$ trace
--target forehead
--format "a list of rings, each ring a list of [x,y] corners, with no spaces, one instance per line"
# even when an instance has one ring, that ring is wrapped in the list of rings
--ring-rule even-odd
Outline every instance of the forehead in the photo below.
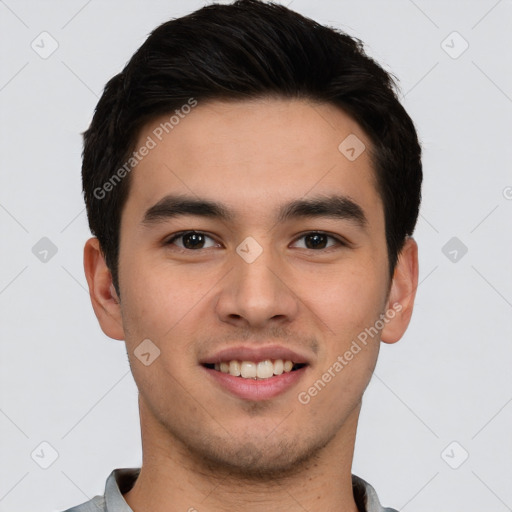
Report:
[[[141,129],[135,149],[145,145],[152,147],[132,171],[127,208],[143,211],[169,193],[195,195],[223,201],[241,213],[259,212],[264,213],[272,202],[279,203],[310,195],[339,193],[367,205],[380,202],[369,152],[370,140],[354,120],[340,109],[332,105],[315,103],[304,100],[265,99],[245,101],[218,101],[200,102],[193,108],[156,118]]]

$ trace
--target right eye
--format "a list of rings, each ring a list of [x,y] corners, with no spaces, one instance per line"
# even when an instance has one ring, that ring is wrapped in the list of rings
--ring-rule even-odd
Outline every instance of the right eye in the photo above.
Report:
[[[208,248],[215,246],[216,242],[209,236],[201,232],[197,231],[187,231],[174,234],[172,237],[165,242],[165,245],[175,245],[179,248],[185,250],[196,250]],[[215,244],[208,247],[205,247],[206,239],[211,239]],[[174,243],[179,240],[180,240],[180,243]]]

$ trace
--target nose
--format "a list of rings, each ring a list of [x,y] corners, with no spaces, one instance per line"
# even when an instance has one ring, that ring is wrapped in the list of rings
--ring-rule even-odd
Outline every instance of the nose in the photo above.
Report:
[[[264,248],[262,253],[255,261],[249,262],[245,260],[236,253],[233,254],[233,269],[228,274],[223,282],[216,305],[216,312],[221,321],[240,327],[259,329],[263,328],[289,324],[297,315],[299,308],[299,302],[291,287],[291,278],[284,265],[279,263],[277,255],[273,255],[270,248]]]

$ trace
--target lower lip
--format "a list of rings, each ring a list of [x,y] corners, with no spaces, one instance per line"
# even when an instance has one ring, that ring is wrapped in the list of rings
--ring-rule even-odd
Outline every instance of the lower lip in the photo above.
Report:
[[[210,375],[213,380],[230,393],[242,399],[254,401],[261,401],[270,399],[292,388],[303,376],[307,366],[302,367],[296,370],[289,372],[285,372],[280,375],[271,377],[267,379],[255,379],[238,377],[212,369],[203,366],[202,368]]]

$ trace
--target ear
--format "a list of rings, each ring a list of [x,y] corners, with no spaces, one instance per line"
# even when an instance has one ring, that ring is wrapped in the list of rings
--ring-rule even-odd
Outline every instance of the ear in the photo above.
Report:
[[[105,334],[111,338],[119,340],[125,339],[122,321],[120,301],[115,290],[112,280],[112,275],[106,264],[98,239],[94,237],[87,240],[84,249],[84,268],[86,277],[88,284],[90,296],[93,308],[101,328]]]
[[[400,253],[394,273],[389,294],[386,311],[395,311],[395,316],[387,322],[381,333],[381,341],[391,344],[397,342],[404,334],[409,324],[413,309],[414,301],[418,284],[418,249],[417,244],[412,237],[408,237],[405,242],[404,246]]]

